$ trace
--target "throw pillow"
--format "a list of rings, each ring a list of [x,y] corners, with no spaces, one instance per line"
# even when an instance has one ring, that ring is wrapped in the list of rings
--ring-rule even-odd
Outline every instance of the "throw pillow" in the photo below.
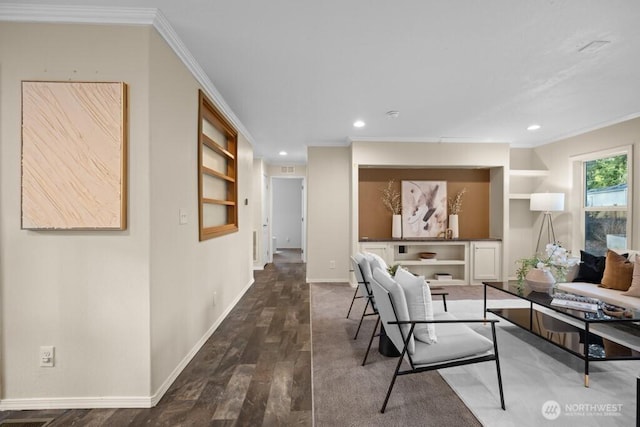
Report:
[[[634,264],[629,262],[625,256],[618,254],[611,250],[607,250],[605,268],[600,287],[625,291],[629,289],[632,279]]]
[[[396,314],[390,313],[388,317],[395,316],[398,321],[406,321],[410,320],[405,294],[403,290],[391,276],[386,271],[376,267],[373,271],[373,279],[390,294]],[[406,350],[412,355],[415,353],[415,344],[414,337],[411,337]],[[407,324],[401,326],[405,338],[408,335],[411,326]],[[398,325],[384,325],[385,329],[390,338],[392,338],[390,329]],[[402,351],[402,345],[397,348],[398,343],[394,341],[398,351]],[[381,319],[385,312],[381,311]],[[403,342],[405,339],[401,338]],[[399,335],[399,330],[397,330]]]
[[[423,276],[416,276],[404,268],[398,267],[394,278],[405,293],[409,315],[411,320],[434,320],[431,294],[429,287]],[[435,332],[435,324],[416,324],[414,331],[414,335],[417,340],[430,344],[435,343],[437,339]]]
[[[580,252],[581,256],[581,261],[577,276],[573,280],[573,282],[584,282],[597,284],[601,283],[605,267],[605,257],[596,256],[581,250]]]
[[[623,295],[640,298],[640,257],[636,255],[635,259],[633,271],[631,284],[628,290],[621,295]]]

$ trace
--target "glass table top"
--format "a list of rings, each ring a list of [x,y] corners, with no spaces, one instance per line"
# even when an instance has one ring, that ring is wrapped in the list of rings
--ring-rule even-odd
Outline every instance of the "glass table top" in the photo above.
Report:
[[[493,288],[510,294],[533,303],[553,310],[579,320],[587,322],[602,323],[628,323],[634,327],[640,327],[636,323],[640,321],[640,310],[629,308],[615,306],[596,300],[597,307],[597,311],[593,312],[550,305],[554,298],[548,293],[537,292],[531,291],[526,285],[520,285],[515,281],[506,281],[502,282],[483,282],[486,288]],[[561,291],[555,291],[555,294],[573,295]],[[491,299],[488,295],[486,299]]]

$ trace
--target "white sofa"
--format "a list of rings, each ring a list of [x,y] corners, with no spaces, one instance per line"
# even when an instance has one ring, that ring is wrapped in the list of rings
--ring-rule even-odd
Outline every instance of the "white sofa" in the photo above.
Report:
[[[567,273],[567,282],[557,284],[557,288],[566,292],[598,299],[607,303],[630,309],[640,310],[640,298],[630,296],[622,295],[623,291],[600,287],[596,284],[584,282],[572,282],[572,279],[577,276],[578,266],[576,266]],[[640,251],[634,250],[616,250],[616,252],[629,254],[629,260],[633,262],[636,256],[640,256]]]

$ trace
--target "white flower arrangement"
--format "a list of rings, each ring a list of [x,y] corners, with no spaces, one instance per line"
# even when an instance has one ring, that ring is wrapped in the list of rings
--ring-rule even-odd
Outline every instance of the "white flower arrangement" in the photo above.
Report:
[[[520,265],[516,272],[518,283],[522,284],[527,273],[533,268],[535,268],[546,271],[550,271],[557,283],[565,280],[569,268],[577,264],[579,260],[571,257],[566,249],[562,247],[557,243],[551,243],[546,245],[545,250],[546,257],[535,256],[531,258],[524,258],[517,261]]]

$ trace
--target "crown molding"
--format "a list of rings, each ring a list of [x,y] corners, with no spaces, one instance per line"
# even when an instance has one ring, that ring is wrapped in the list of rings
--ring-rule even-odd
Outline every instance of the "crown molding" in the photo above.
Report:
[[[499,144],[510,143],[507,141],[483,138],[461,137],[412,138],[402,137],[350,137],[346,140],[351,143],[356,142],[382,142],[405,143],[492,143]]]
[[[109,24],[114,25],[150,25],[154,27],[187,68],[202,87],[205,93],[216,106],[236,128],[255,148],[256,144],[250,133],[228,105],[205,72],[179,37],[166,18],[158,8],[125,8],[82,6],[60,6],[25,4],[0,4],[0,21],[17,22],[66,23]]]
[[[0,4],[0,21],[23,22],[71,23],[119,24],[152,25],[158,9],[146,8],[123,8],[58,5],[60,6],[27,4]]]

